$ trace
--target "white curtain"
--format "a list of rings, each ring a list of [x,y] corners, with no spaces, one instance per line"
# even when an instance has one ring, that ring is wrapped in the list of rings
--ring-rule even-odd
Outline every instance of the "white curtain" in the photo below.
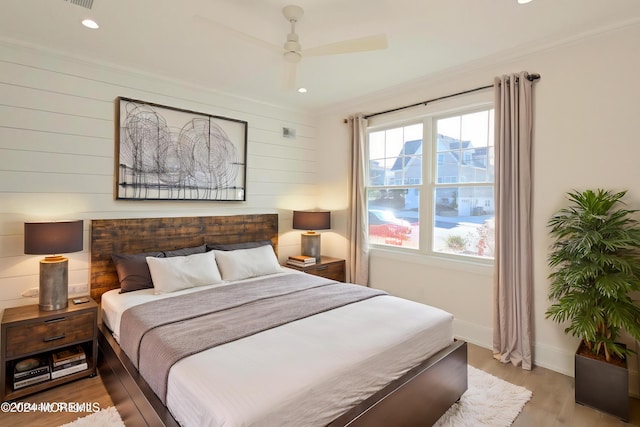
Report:
[[[532,369],[532,350],[533,326],[532,319],[533,297],[531,209],[532,192],[532,85],[527,72],[496,77],[494,82],[495,98],[495,151],[496,247],[495,262],[493,350],[495,358],[505,363],[509,362],[528,370]]]
[[[347,231],[350,244],[349,260],[347,271],[347,282],[368,286],[368,266],[369,260],[368,233],[366,227],[367,221],[365,184],[366,180],[366,135],[367,121],[361,113],[348,118],[351,148],[350,202],[348,227]]]

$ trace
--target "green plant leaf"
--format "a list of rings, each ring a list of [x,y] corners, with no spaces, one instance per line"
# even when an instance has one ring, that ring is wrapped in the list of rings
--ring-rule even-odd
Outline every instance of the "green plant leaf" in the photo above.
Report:
[[[599,190],[572,191],[566,194],[570,204],[551,217],[548,224],[553,242],[547,261],[552,270],[550,274],[549,299],[552,303],[544,315],[558,323],[569,322],[564,332],[578,337],[592,344],[592,350],[597,353],[605,353],[623,356],[630,352],[616,343],[620,333],[625,330],[636,339],[640,341],[640,306],[629,297],[630,292],[640,290],[640,224],[631,217],[637,210],[625,209],[623,199],[627,191],[614,192]]]

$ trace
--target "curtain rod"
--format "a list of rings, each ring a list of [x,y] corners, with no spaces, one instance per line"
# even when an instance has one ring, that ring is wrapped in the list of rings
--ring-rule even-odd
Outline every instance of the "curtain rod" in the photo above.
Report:
[[[467,90],[460,92],[439,97],[417,103],[383,111],[370,114],[364,116],[365,120],[375,116],[386,114],[403,110],[419,106],[425,106],[430,103],[450,98],[483,90],[488,89],[494,87],[494,85],[489,85]],[[530,81],[534,81],[540,79],[540,74],[529,74],[526,78]]]

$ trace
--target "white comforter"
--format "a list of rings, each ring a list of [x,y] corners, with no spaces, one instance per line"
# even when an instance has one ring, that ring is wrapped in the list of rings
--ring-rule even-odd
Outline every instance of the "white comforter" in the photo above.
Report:
[[[380,296],[326,312],[213,348],[181,360],[172,367],[168,381],[167,406],[177,421],[184,426],[218,426],[223,427],[258,426],[324,426],[357,403],[453,341],[452,315],[439,309],[391,296]],[[114,290],[102,295],[103,319],[116,338],[127,331],[120,331],[120,315],[129,307],[159,298],[167,298],[180,293],[155,295],[151,289],[121,294]],[[197,291],[191,288],[181,293]]]

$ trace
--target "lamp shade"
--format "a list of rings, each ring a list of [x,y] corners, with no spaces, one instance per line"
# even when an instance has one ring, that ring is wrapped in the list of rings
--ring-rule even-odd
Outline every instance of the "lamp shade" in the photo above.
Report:
[[[330,218],[330,211],[293,211],[293,229],[313,230],[331,229]]]
[[[50,255],[83,251],[83,220],[75,221],[43,222],[30,222],[24,224],[24,253],[29,254]]]

